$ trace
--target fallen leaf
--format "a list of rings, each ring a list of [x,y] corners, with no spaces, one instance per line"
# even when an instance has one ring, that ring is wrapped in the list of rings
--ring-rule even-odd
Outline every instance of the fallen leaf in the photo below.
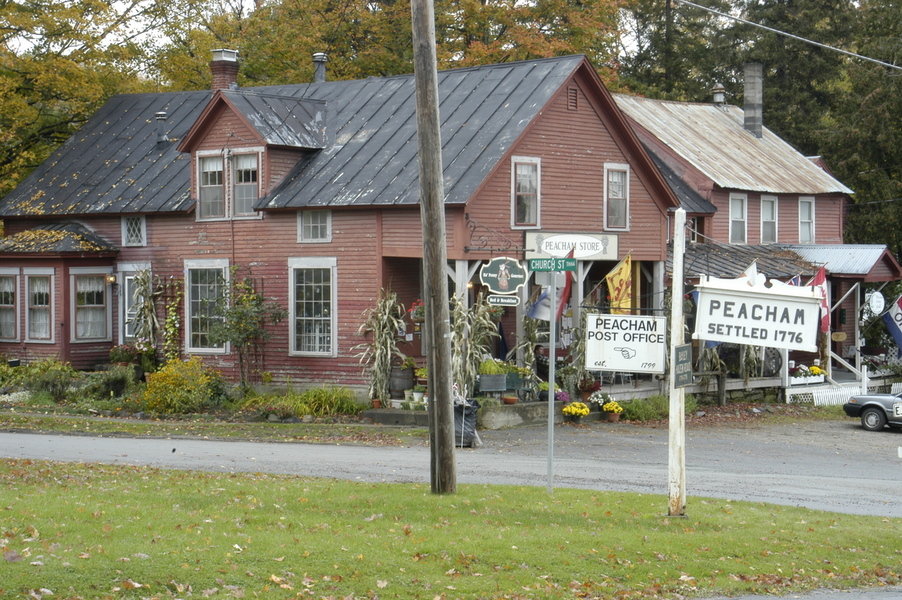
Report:
[[[377,580],[377,587],[381,589],[387,588],[388,582],[384,580]]]

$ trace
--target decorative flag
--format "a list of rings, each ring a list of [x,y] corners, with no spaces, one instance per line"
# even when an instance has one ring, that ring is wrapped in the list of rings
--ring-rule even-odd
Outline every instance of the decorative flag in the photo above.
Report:
[[[827,332],[830,330],[830,309],[828,299],[828,292],[825,267],[822,266],[808,284],[814,287],[818,296],[820,297],[821,315],[820,331]]]
[[[556,321],[560,320],[566,306],[570,299],[572,288],[572,276],[570,271],[564,271],[565,282],[558,299]],[[566,258],[574,258],[575,247],[567,254]]]
[[[743,273],[740,277],[745,277],[748,281],[748,285],[752,286],[763,285],[766,278],[763,274],[759,274],[757,268],[757,258]]]
[[[887,329],[898,347],[897,357],[902,357],[902,295],[900,295],[893,303],[887,312],[882,316]]]
[[[619,264],[605,276],[608,287],[610,299],[610,310],[612,314],[631,314],[631,292],[632,284],[631,277],[632,273],[631,260],[631,255],[627,255]]]
[[[787,283],[790,285],[797,286],[801,286],[801,275],[799,274],[790,279]]]

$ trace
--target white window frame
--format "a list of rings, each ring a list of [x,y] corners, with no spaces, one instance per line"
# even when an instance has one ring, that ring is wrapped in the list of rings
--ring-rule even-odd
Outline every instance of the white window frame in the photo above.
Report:
[[[603,183],[604,213],[604,229],[616,231],[629,231],[630,227],[630,169],[628,164],[622,163],[605,163],[603,171],[603,175],[604,179]],[[615,226],[609,222],[609,202],[610,198],[609,181],[609,176],[610,172],[624,172],[624,180],[625,222],[624,226]]]
[[[56,343],[55,330],[56,317],[55,316],[56,305],[55,282],[56,277],[54,268],[27,268],[23,270],[24,280],[24,288],[25,296],[23,304],[26,316],[25,323],[25,341],[29,343],[39,343],[52,344]],[[30,309],[30,280],[33,278],[49,278],[49,315],[50,333],[49,338],[35,338],[31,337]]]
[[[223,275],[223,286],[228,286],[230,282],[229,259],[189,259],[184,261],[184,270],[183,274],[184,280],[184,329],[185,333],[184,344],[185,354],[228,354],[230,345],[226,343],[221,347],[195,347],[191,346],[192,338],[191,290],[190,271],[195,270],[221,270]]]
[[[255,155],[257,162],[257,200],[262,195],[264,147],[255,146],[251,147],[230,148],[224,151],[220,150],[201,150],[196,152],[195,162],[197,208],[195,212],[197,221],[251,220],[263,218],[262,211],[251,211],[253,213],[235,214],[235,187],[237,180],[235,165],[235,160],[237,156]],[[201,209],[201,192],[202,173],[201,168],[202,158],[220,157],[222,164],[222,172],[223,216],[203,217]]]
[[[730,244],[745,245],[748,243],[748,201],[747,194],[737,193],[729,193],[729,209],[728,240]],[[735,221],[737,223],[741,222],[743,229],[743,236],[742,241],[735,241],[733,235],[733,225]],[[742,214],[738,215],[734,214],[734,199],[742,200]]]
[[[21,299],[21,291],[20,270],[17,268],[0,268],[0,277],[9,277],[13,279],[14,302],[13,306],[14,324],[13,337],[4,338],[0,336],[0,341],[5,342],[16,342],[20,341],[20,330],[21,308],[22,304]]]
[[[521,230],[541,228],[541,192],[542,188],[541,183],[541,159],[537,157],[517,156],[511,157],[511,185],[510,189],[511,199],[511,213],[510,217],[511,229]],[[519,164],[531,164],[536,166],[536,189],[535,212],[535,223],[518,223],[517,218],[516,167]]]
[[[122,246],[127,247],[143,247],[147,245],[147,238],[146,219],[144,215],[124,215],[121,220],[121,234]],[[134,242],[129,239],[128,232],[128,222],[135,219],[139,220],[140,237],[140,241]]]
[[[70,319],[70,343],[92,343],[108,341],[112,341],[112,288],[107,278],[113,271],[113,267],[69,267],[70,297],[69,309]],[[104,324],[105,330],[102,336],[94,337],[78,337],[77,332],[78,293],[77,286],[77,279],[82,276],[95,277],[101,277],[103,281],[104,308]]]
[[[772,195],[761,195],[760,200],[760,208],[759,212],[760,222],[760,240],[762,244],[768,244],[777,243],[779,240],[779,201],[777,197]],[[765,240],[765,227],[764,208],[766,203],[773,203],[773,219],[766,222],[773,222],[773,240]]]
[[[332,211],[328,209],[304,209],[297,212],[297,243],[330,243],[332,240]],[[325,214],[326,220],[325,226],[326,230],[325,236],[320,238],[308,237],[305,234],[307,222],[306,218],[314,214]]]
[[[228,158],[227,163],[228,170],[226,175],[230,185],[228,186],[229,193],[226,204],[229,209],[227,214],[230,214],[233,219],[256,219],[261,218],[262,213],[251,208],[250,212],[244,213],[236,213],[236,187],[243,184],[239,184],[236,165],[238,157],[243,156],[254,156],[256,161],[256,166],[255,199],[252,206],[259,200],[261,195],[262,171],[262,149],[256,148],[245,150],[233,150]]]
[[[336,257],[297,257],[288,259],[289,337],[289,355],[296,356],[336,357],[338,355],[337,348],[338,311],[337,263]],[[295,271],[303,269],[328,269],[330,273],[331,300],[330,305],[331,316],[330,323],[331,332],[330,339],[330,350],[326,352],[319,352],[298,350],[296,346],[297,331]]]
[[[816,232],[815,225],[816,221],[815,202],[815,197],[811,196],[800,196],[798,206],[798,220],[799,218],[798,239],[800,244],[814,244],[816,239]],[[810,221],[802,221],[802,208],[803,204],[810,204]],[[810,227],[810,240],[803,240],[803,230],[806,226]]]
[[[119,287],[119,292],[118,296],[120,300],[118,310],[119,326],[118,343],[123,344],[136,341],[135,336],[128,334],[128,328],[127,321],[133,304],[133,300],[130,296],[129,292],[135,277],[141,271],[151,269],[151,263],[119,263],[117,267]]]

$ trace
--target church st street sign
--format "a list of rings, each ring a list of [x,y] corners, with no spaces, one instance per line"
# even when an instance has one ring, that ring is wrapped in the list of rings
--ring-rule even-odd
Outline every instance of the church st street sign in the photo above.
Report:
[[[699,292],[694,339],[743,344],[812,352],[817,351],[816,339],[819,322],[820,300],[813,288],[805,286],[793,286],[774,280],[764,283],[751,284],[748,278],[722,279],[712,277],[703,279],[696,287]]]
[[[480,270],[480,282],[487,287],[492,294],[514,294],[525,284],[527,277],[526,271],[522,264],[516,259],[507,257],[497,257],[484,264]]]

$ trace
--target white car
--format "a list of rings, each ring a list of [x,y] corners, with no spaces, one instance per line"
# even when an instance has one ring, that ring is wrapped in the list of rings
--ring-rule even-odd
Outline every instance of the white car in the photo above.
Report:
[[[862,428],[869,431],[878,431],[884,429],[886,425],[902,428],[902,393],[897,394],[876,393],[852,396],[843,406],[844,411],[848,416],[861,419]]]

